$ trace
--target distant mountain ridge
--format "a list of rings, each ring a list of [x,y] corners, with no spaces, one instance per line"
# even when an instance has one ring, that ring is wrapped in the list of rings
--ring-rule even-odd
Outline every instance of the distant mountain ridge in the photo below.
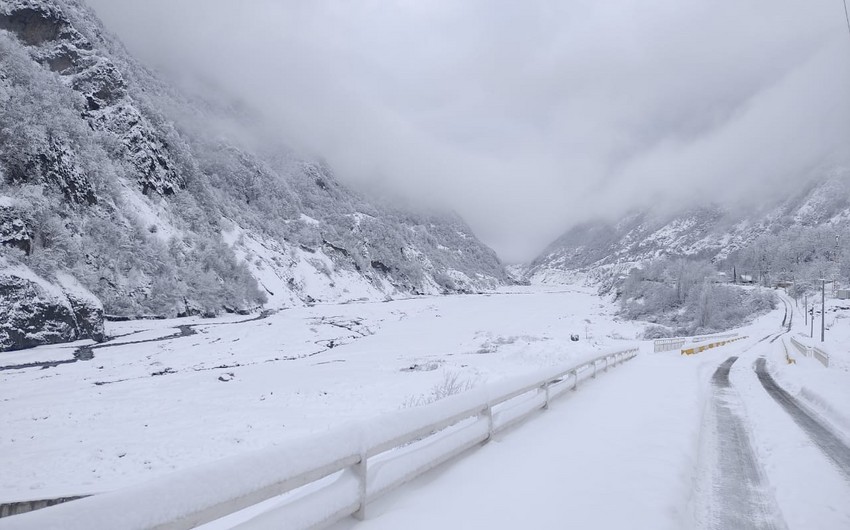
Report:
[[[536,281],[556,280],[566,273],[591,271],[596,268],[621,265],[625,266],[662,257],[682,257],[703,259],[714,262],[722,261],[733,253],[746,247],[765,234],[780,234],[791,229],[805,227],[834,227],[837,233],[846,233],[850,225],[850,171],[845,168],[836,168],[828,172],[819,180],[807,186],[799,193],[779,204],[759,212],[741,212],[714,205],[683,209],[675,213],[663,215],[649,212],[633,212],[617,222],[589,222],[573,227],[548,247],[528,267],[525,276]]]
[[[33,289],[68,273],[101,301],[104,313],[122,316],[204,314],[319,302],[338,302],[422,293],[473,292],[510,281],[496,254],[477,239],[458,216],[415,213],[371,201],[340,184],[329,167],[281,145],[252,146],[226,131],[243,127],[250,119],[236,111],[180,92],[145,69],[105,30],[93,11],[78,0],[0,0],[0,254],[12,272],[30,268],[34,274],[20,273],[14,283]],[[26,284],[36,274],[40,281]]]

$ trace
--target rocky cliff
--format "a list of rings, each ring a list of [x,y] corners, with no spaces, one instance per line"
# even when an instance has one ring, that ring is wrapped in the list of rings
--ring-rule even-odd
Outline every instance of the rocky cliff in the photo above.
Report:
[[[392,205],[371,201],[343,186],[328,166],[272,140],[261,147],[246,141],[253,117],[250,110],[235,109],[182,93],[144,68],[104,29],[91,10],[77,0],[0,0],[0,249],[8,264],[26,266],[43,279],[67,273],[102,301],[105,313],[122,316],[206,314],[325,301],[341,301],[423,293],[468,292],[496,286],[508,279],[495,253],[479,242],[462,220],[450,214],[413,213]],[[32,288],[16,284],[15,293]],[[58,336],[75,336],[65,328]]]

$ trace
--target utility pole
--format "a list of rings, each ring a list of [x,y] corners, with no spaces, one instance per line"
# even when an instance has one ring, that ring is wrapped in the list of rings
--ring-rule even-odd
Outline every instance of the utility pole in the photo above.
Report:
[[[839,284],[838,279],[840,274],[841,252],[841,248],[839,244],[840,238],[838,234],[835,234],[835,260],[836,264],[834,270],[833,292],[833,296],[837,298]]]
[[[811,308],[810,323],[810,338],[813,339],[813,333],[815,317],[815,313],[814,312],[816,303],[813,299],[813,303]]]
[[[799,308],[798,299],[798,294],[796,284],[796,278],[794,274],[792,272],[792,287],[794,295],[795,305],[796,308]]]
[[[822,313],[821,342],[823,343],[825,339],[825,317],[826,313],[825,306],[825,287],[826,279],[822,279]]]
[[[808,325],[808,310],[807,293],[804,297],[804,306],[805,324]]]

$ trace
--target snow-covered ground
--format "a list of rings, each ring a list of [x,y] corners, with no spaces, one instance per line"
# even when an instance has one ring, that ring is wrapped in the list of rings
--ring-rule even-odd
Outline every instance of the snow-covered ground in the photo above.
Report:
[[[536,286],[478,296],[454,296],[292,309],[256,320],[130,322],[112,325],[113,343],[165,339],[90,350],[94,359],[42,368],[0,370],[0,419],[7,428],[0,432],[1,500],[33,499],[114,489],[169,472],[299,438],[318,437],[346,421],[379,422],[381,414],[422,403],[449,380],[479,386],[635,344],[641,325],[615,320],[612,305],[585,288]],[[787,340],[805,327],[798,312],[789,331],[783,325],[784,307],[737,331],[748,338],[688,357],[676,352],[652,353],[651,343],[641,343],[642,354],[552,404],[551,409],[370,504],[366,521],[345,519],[335,529],[576,527],[581,528],[850,528],[850,402],[843,393],[850,387],[850,349],[840,342],[850,335],[850,320],[836,309],[827,346],[833,361],[829,368],[799,355]],[[53,347],[3,356],[3,365],[74,359],[74,348]]]
[[[348,420],[371,417],[428,400],[432,392],[452,380],[462,385],[479,385],[630,344],[642,329],[638,325],[614,321],[613,306],[597,298],[591,289],[538,287],[471,296],[427,297],[382,303],[358,303],[289,309],[255,321],[243,316],[216,320],[134,321],[107,325],[115,347],[94,348],[92,360],[0,371],[0,487],[0,502],[47,498],[111,490],[180,469],[325,430]],[[52,361],[73,361],[77,343],[0,355],[0,367]],[[157,342],[128,343],[172,336],[186,335]],[[580,334],[580,342],[570,342],[570,334]]]
[[[454,528],[794,528],[850,529],[850,472],[849,431],[831,426],[844,445],[834,449],[843,466],[822,450],[816,435],[798,426],[789,414],[766,392],[755,370],[757,359],[766,358],[768,372],[783,382],[797,380],[806,363],[788,364],[784,354],[781,308],[740,331],[749,338],[686,358],[675,352],[643,355],[563,400],[518,430],[504,436],[445,467],[428,474],[371,505],[367,521],[344,520],[335,529]],[[813,382],[842,376],[846,386],[850,381],[845,372],[820,367],[820,377],[809,375]],[[726,385],[719,396],[713,384],[724,361],[727,366]],[[850,404],[846,401],[831,404],[838,413],[850,419]],[[791,391],[792,396],[808,408],[807,398]],[[819,422],[825,420],[813,409],[808,409]],[[850,357],[846,349],[835,355]]]

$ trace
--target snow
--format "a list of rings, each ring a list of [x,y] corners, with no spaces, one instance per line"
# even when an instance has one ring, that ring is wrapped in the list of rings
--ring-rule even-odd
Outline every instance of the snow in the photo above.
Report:
[[[177,324],[195,325],[196,336],[95,350],[95,360],[40,370],[0,371],[0,422],[9,427],[0,433],[0,495],[8,501],[129,488],[143,497],[159,490],[144,481],[167,484],[194,507],[227,498],[240,488],[261,487],[283,473],[298,473],[336,456],[343,458],[392,439],[404,445],[404,435],[427,422],[437,422],[583,359],[636,344],[640,325],[615,320],[612,306],[586,288],[534,286],[475,296],[426,297],[382,303],[358,303],[294,308],[260,320],[228,319],[112,323],[109,330],[124,342],[169,335]],[[823,392],[819,400],[846,416],[848,401],[824,388],[850,387],[847,371],[823,367],[798,356],[794,365],[786,363],[780,333],[781,309],[736,332],[748,339],[688,357],[675,352],[653,353],[651,341],[640,342],[643,354],[593,380],[587,371],[577,393],[567,391],[545,411],[479,445],[488,422],[474,416],[429,439],[378,455],[369,464],[372,494],[449,455],[458,444],[472,446],[466,453],[369,503],[366,520],[343,519],[334,529],[431,528],[712,528],[712,502],[725,502],[712,491],[710,464],[719,449],[710,382],[717,366],[733,355],[731,411],[742,418],[775,510],[789,528],[847,528],[850,523],[850,485],[761,386],[752,366],[756,358],[767,357],[770,370],[787,390],[806,402],[805,387]],[[257,528],[319,521],[353,506],[358,482],[345,470],[294,494],[304,501],[274,499],[208,527],[223,529],[242,522]],[[411,398],[428,395],[452,373],[475,388],[424,407],[411,407]],[[503,424],[522,411],[541,406],[541,395],[533,390],[494,408],[494,423]],[[31,361],[59,354],[57,346],[15,354]],[[837,345],[850,330],[837,315],[831,330]],[[151,513],[151,524],[172,512]],[[590,320],[590,340],[584,340],[585,319]],[[577,344],[568,339],[573,332],[583,337]],[[835,421],[835,432],[850,432]]]
[[[829,367],[824,367],[817,359],[804,357],[788,340],[787,349],[795,362],[792,366],[785,363],[775,363],[775,375],[788,391],[800,398],[834,427],[837,431],[847,433],[850,440],[850,408],[845,404],[850,403],[850,331],[850,303],[841,300],[827,299],[827,324],[829,328],[825,334],[825,343],[820,343],[820,315],[816,316],[815,331],[816,339],[809,338],[810,327],[805,325],[804,316],[799,308],[795,310],[793,337],[804,345],[820,348],[830,355]]]
[[[200,466],[179,474],[170,475],[166,480],[146,482],[121,491],[105,493],[60,506],[54,510],[30,514],[14,519],[13,523],[28,524],[28,519],[35,517],[40,528],[48,529],[131,528],[143,529],[157,527],[182,516],[185,512],[191,513],[205,509],[214,509],[218,505],[244,501],[247,492],[259,492],[268,488],[274,488],[282,476],[296,476],[312,470],[328,461],[340,460],[359,452],[359,441],[349,428],[341,428],[327,433],[321,440],[314,438],[295,441],[280,447],[272,447]],[[131,511],[127,511],[126,498],[146,500]],[[156,506],[157,510],[148,510],[147,506]]]
[[[306,224],[317,226],[318,226],[322,223],[320,221],[303,213],[300,216],[300,220]]]
[[[698,372],[691,364],[670,362],[671,356],[643,356],[615,369],[564,400],[553,402],[551,409],[442,470],[434,472],[369,506],[369,519],[359,524],[349,519],[336,528],[559,528],[567,526],[579,528],[680,528],[689,526],[686,505],[691,487],[688,469],[694,466],[694,450],[699,432],[700,396],[687,391],[698,383]],[[686,399],[670,399],[671,393],[690,394]],[[670,382],[663,385],[648,384],[648,380]],[[670,417],[684,419],[672,423]]]
[[[356,212],[350,215],[354,222],[354,226],[359,228],[361,225],[364,219],[374,220],[376,217],[360,212]]]
[[[69,303],[61,287],[48,281],[37,274],[31,268],[19,263],[10,263],[0,255],[0,275],[20,278],[38,285],[49,296],[57,302],[65,305],[70,309]]]
[[[95,296],[87,289],[74,277],[64,272],[59,272],[54,275],[63,292],[73,298],[87,301],[92,307],[102,309],[102,305],[99,299]]]
[[[331,258],[320,249],[312,253],[298,247],[285,247],[280,243],[243,229],[234,223],[228,221],[229,229],[222,230],[222,237],[225,243],[231,246],[239,259],[245,262],[249,270],[268,297],[267,308],[276,309],[295,306],[302,306],[309,301],[329,302],[380,301],[388,295],[398,295],[397,290],[383,280],[375,284],[356,272],[338,268]]]
[[[771,486],[782,515],[789,528],[850,528],[850,511],[846,500],[850,497],[850,485],[847,481],[782,409],[777,406],[761,388],[751,367],[752,357],[731,375],[746,405],[743,411],[752,429],[755,448]],[[760,353],[768,356],[770,371],[774,373],[786,371],[786,376],[781,382],[799,375],[796,365],[787,365],[781,346],[778,341],[773,344],[762,345]],[[836,405],[848,412],[847,401]],[[850,440],[846,435],[849,431],[844,431],[845,440]]]
[[[716,528],[703,503],[713,488],[705,468],[717,447],[709,410],[708,382],[719,363],[732,355],[741,357],[733,368],[732,381],[741,398],[735,409],[750,426],[754,449],[779,513],[789,528],[847,528],[850,523],[850,485],[762,389],[752,369],[753,359],[767,355],[773,370],[797,368],[784,362],[779,341],[760,340],[766,336],[775,336],[782,312],[773,312],[742,331],[749,339],[695,356],[683,357],[676,353],[648,354],[629,362],[562,401],[554,402],[549,411],[443,468],[430,473],[370,505],[367,521],[343,520],[333,529],[448,528]],[[840,407],[847,412],[846,400]]]
[[[146,231],[155,226],[153,233],[161,242],[167,242],[173,238],[183,236],[182,232],[173,226],[169,220],[170,214],[163,208],[156,205],[139,191],[134,183],[122,179],[120,183],[122,204],[130,216],[134,217]]]
[[[197,334],[169,340],[94,350],[94,360],[45,369],[0,371],[0,421],[7,427],[0,431],[0,500],[18,500],[113,490],[171,472],[314,433],[321,433],[347,420],[364,419],[397,411],[422,394],[427,396],[450,373],[478,387],[630,344],[613,336],[636,337],[641,330],[635,324],[614,322],[612,306],[600,303],[590,290],[517,289],[479,296],[424,297],[383,303],[357,303],[293,308],[260,320],[231,324],[246,317],[229,317],[212,321],[197,319],[106,323],[109,336],[129,334],[114,341],[121,343],[172,335],[176,325],[196,325]],[[0,358],[0,366],[71,357],[67,344],[16,353],[11,363]],[[589,315],[594,339],[572,344],[568,335],[582,331]],[[431,363],[437,369],[407,371],[412,365]]]

